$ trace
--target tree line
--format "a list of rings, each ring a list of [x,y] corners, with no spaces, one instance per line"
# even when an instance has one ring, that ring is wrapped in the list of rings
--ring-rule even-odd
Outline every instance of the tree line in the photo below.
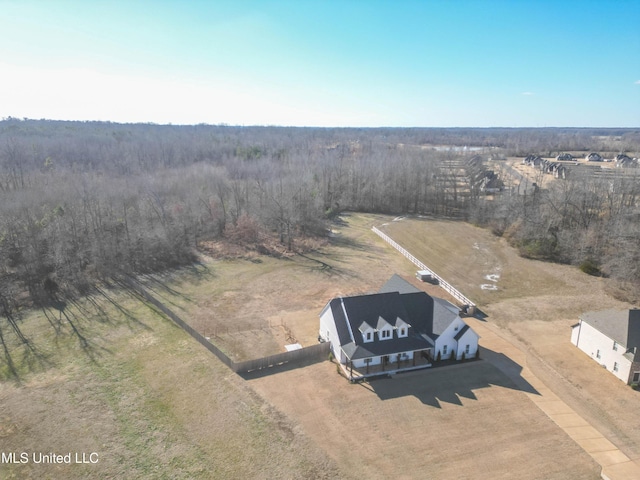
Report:
[[[226,237],[236,242],[257,243],[265,236],[274,236],[285,248],[295,250],[299,238],[324,235],[333,216],[344,210],[445,215],[484,225],[509,238],[525,255],[580,264],[589,260],[598,271],[637,286],[640,282],[640,230],[637,177],[602,180],[576,179],[555,183],[526,194],[507,192],[488,201],[478,188],[485,167],[463,149],[430,148],[446,145],[475,146],[481,157],[586,149],[602,150],[624,145],[627,152],[640,152],[640,133],[636,130],[542,129],[348,129],[160,125],[6,119],[0,122],[0,316],[7,326],[15,318],[21,304],[44,305],[90,293],[96,284],[121,276],[160,271],[192,263],[202,242]]]

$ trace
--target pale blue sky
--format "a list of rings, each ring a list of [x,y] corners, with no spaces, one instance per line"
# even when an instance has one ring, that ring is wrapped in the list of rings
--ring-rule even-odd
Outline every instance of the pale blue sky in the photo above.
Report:
[[[508,126],[571,126],[640,127],[640,0],[562,1],[461,1],[358,0],[236,1],[0,0],[0,116],[130,122],[324,126]]]

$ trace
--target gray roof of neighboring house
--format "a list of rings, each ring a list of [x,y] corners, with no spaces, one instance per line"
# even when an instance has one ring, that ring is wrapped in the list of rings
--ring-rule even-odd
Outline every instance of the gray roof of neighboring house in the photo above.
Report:
[[[581,315],[581,320],[597,329],[602,333],[615,341],[628,350],[630,349],[637,348],[637,355],[640,356],[640,309],[622,310],[611,310],[613,309],[594,312],[587,312]]]

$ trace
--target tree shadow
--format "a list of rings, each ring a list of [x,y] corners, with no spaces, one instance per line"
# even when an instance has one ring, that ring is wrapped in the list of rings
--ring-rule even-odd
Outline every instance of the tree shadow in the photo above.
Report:
[[[442,408],[442,403],[449,403],[454,405],[463,406],[462,399],[478,400],[474,392],[480,389],[495,387],[501,387],[528,393],[539,394],[525,379],[520,376],[521,367],[502,354],[491,352],[494,356],[486,355],[489,351],[483,349],[485,360],[481,361],[458,364],[445,367],[428,369],[396,375],[391,378],[384,378],[372,379],[359,385],[375,393],[382,401],[407,396],[415,396],[421,403],[437,408]],[[504,372],[502,368],[506,368],[509,373]],[[494,361],[498,362],[499,366],[494,365]]]
[[[177,309],[184,310],[184,307],[181,306],[172,301],[168,298],[167,294],[172,297],[179,298],[189,303],[194,303],[193,298],[169,286],[167,282],[159,278],[155,275],[146,275],[140,279],[145,288],[159,297],[163,298],[163,302],[168,303]]]
[[[99,287],[95,287],[95,291],[115,308],[122,314],[127,323],[130,329],[132,328],[132,324],[141,327],[146,330],[151,330],[151,328],[143,322],[136,318],[134,314],[128,309],[116,301],[106,290]],[[132,295],[130,287],[123,283],[124,284],[120,284],[122,290],[126,292],[130,295]]]

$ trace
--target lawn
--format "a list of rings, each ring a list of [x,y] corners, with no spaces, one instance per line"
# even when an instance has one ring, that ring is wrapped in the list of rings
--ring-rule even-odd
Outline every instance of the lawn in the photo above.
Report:
[[[338,475],[336,465],[291,422],[185,333],[144,305],[121,292],[114,292],[112,297],[129,316],[102,299],[103,315],[91,314],[91,307],[85,303],[83,315],[75,306],[67,309],[77,314],[74,325],[89,343],[84,348],[65,321],[58,336],[39,312],[31,312],[23,322],[23,330],[34,340],[41,358],[39,366],[32,363],[32,372],[21,354],[13,358],[22,380],[4,380],[0,385],[0,450],[4,452],[51,453],[98,453],[98,464],[0,464],[0,477],[21,479],[100,478],[334,478]]]

